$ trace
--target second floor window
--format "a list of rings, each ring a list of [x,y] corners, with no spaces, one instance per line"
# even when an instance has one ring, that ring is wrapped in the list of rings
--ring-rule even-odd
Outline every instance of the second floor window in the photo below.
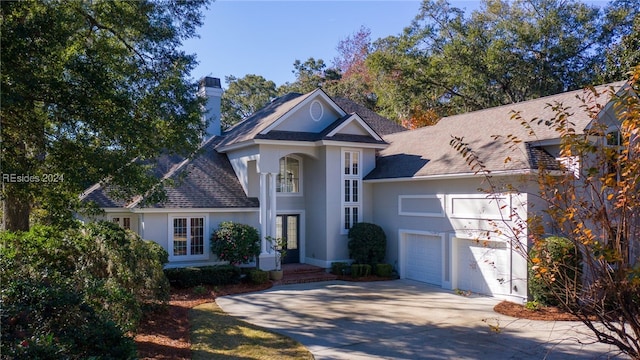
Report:
[[[343,150],[343,168],[342,179],[343,183],[342,196],[342,215],[343,221],[342,232],[345,233],[355,224],[361,221],[361,184],[362,178],[360,164],[360,159],[361,155],[359,151],[351,150]]]
[[[290,156],[286,156],[280,159],[279,167],[279,171],[276,182],[276,191],[282,193],[300,193],[300,160]]]

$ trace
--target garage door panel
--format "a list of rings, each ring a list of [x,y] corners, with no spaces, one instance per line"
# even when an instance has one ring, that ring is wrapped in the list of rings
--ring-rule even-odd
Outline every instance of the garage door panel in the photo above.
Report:
[[[457,251],[458,257],[456,263],[458,276],[457,287],[461,289],[484,294],[498,294],[508,292],[509,272],[509,253],[505,242],[501,242],[458,239],[457,244]]]
[[[405,278],[441,286],[442,280],[442,242],[439,236],[416,234],[407,234],[405,240]]]

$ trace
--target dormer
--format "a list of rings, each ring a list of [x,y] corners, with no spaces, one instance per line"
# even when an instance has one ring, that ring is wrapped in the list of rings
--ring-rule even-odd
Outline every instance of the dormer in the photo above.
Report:
[[[292,142],[304,142],[308,145],[325,145],[329,142],[335,141],[368,144],[364,147],[386,147],[386,143],[382,138],[362,117],[355,113],[349,114],[336,104],[321,88],[306,94],[288,94],[273,101],[250,117],[232,128],[224,134],[226,138],[217,151],[226,152],[261,144],[273,144],[277,142],[283,145],[285,141]]]
[[[316,90],[308,94],[293,108],[260,132],[260,135],[265,135],[272,131],[280,131],[310,133],[320,133],[337,119],[342,117],[347,114],[339,107],[320,89]]]

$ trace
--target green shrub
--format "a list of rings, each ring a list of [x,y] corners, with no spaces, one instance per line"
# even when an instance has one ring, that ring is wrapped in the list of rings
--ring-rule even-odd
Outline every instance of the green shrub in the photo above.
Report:
[[[250,271],[249,276],[250,280],[255,284],[263,284],[267,282],[269,278],[269,273],[265,271],[259,269],[255,269]]]
[[[160,246],[154,243],[145,241],[135,234],[124,230],[111,222],[101,222],[74,229],[61,230],[46,226],[35,226],[28,232],[14,234],[5,232],[0,235],[2,243],[2,275],[0,280],[5,283],[24,276],[45,276],[56,275],[76,281],[77,292],[83,295],[83,299],[98,312],[114,321],[124,330],[133,330],[141,316],[144,303],[150,301],[162,301],[168,299],[168,282],[163,273],[162,268],[168,256]]]
[[[256,256],[260,254],[260,239],[257,229],[249,225],[230,222],[222,222],[212,236],[211,241],[211,250],[221,261],[228,261],[231,265],[246,264],[252,262]]]
[[[205,286],[201,285],[194,287],[192,290],[194,294],[198,295],[202,295],[207,294],[208,290]]]
[[[362,277],[370,276],[372,267],[368,264],[352,264],[351,267],[351,276],[355,278]]]
[[[386,250],[386,235],[380,226],[368,223],[357,223],[349,230],[348,235],[349,240],[348,244],[349,252],[349,256],[358,264],[369,264],[373,266],[384,261]]]
[[[136,347],[132,339],[125,336],[124,332],[112,321],[96,312],[92,306],[83,300],[83,294],[77,291],[77,284],[71,279],[49,274],[40,274],[39,278],[26,278],[3,284],[1,317],[2,321],[2,359],[48,359],[67,358],[80,359],[89,358],[114,359],[134,359],[136,355]]]
[[[83,233],[94,246],[90,246],[86,251],[87,256],[83,257],[79,263],[87,277],[96,279],[87,283],[95,289],[88,301],[93,303],[110,312],[113,319],[118,323],[126,326],[126,330],[133,330],[141,316],[144,303],[169,300],[169,283],[163,272],[163,266],[168,260],[168,253],[157,243],[143,240],[135,233],[124,230],[116,224],[110,222],[90,223]]]
[[[333,262],[331,265],[331,273],[338,276],[345,275],[345,271],[349,265],[345,262]]]
[[[7,353],[15,353],[17,358],[84,358],[88,357],[115,358],[130,358],[133,342],[124,333],[135,328],[141,316],[145,303],[165,300],[168,296],[168,282],[161,269],[169,255],[155,243],[148,242],[112,223],[104,222],[71,229],[61,230],[53,227],[35,226],[28,232],[16,233],[0,232],[0,281],[3,285],[2,298],[2,349],[7,349]]]
[[[376,275],[383,277],[391,277],[393,273],[393,268],[391,264],[385,264],[387,263],[383,264],[377,264],[375,270],[376,268]]]
[[[236,284],[240,282],[241,269],[231,265],[218,265],[216,266],[190,267],[184,268],[173,268],[165,270],[165,274],[172,285],[182,288],[188,288],[203,285],[211,285],[215,286],[219,285]]]
[[[536,311],[540,310],[540,304],[536,301],[527,301],[525,304],[525,308],[532,311]]]
[[[529,251],[529,255],[530,259],[538,259],[534,262],[530,261],[528,267],[529,275],[529,279],[528,283],[530,300],[546,306],[553,306],[560,305],[556,295],[562,296],[571,292],[576,293],[580,291],[581,279],[581,255],[576,249],[575,245],[567,238],[554,236],[545,239],[536,246],[532,247]],[[545,269],[543,273],[540,269]]]

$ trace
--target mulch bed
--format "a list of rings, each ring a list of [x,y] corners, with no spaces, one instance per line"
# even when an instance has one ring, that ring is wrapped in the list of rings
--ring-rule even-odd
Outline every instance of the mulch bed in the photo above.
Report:
[[[140,324],[134,339],[137,345],[139,359],[167,359],[187,360],[191,359],[190,340],[189,336],[190,332],[188,317],[189,310],[198,305],[214,301],[216,297],[220,296],[258,291],[270,288],[273,284],[269,282],[260,285],[244,282],[239,284],[214,287],[206,286],[204,291],[196,293],[193,289],[180,289],[172,288],[170,299],[167,305],[158,307],[145,315]]]
[[[357,282],[361,282],[382,281],[394,280],[398,278],[396,277],[383,277],[375,275],[372,275],[360,277],[355,278],[349,275],[338,275],[337,279],[339,280]]]
[[[522,305],[507,301],[502,301],[494,307],[494,311],[495,311],[501,314],[513,317],[533,320],[554,321],[580,321],[577,317],[556,307],[541,307],[536,310],[531,310]]]

